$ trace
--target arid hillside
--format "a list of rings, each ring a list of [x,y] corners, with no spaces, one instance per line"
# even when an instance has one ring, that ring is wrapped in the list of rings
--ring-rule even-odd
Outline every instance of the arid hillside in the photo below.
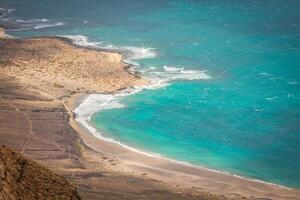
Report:
[[[76,200],[80,199],[75,188],[62,177],[56,174],[32,161],[28,160],[24,158],[18,153],[12,151],[1,145],[0,150],[0,199],[7,200],[14,200],[18,199],[27,200],[37,199],[41,200],[46,199],[55,199]]]

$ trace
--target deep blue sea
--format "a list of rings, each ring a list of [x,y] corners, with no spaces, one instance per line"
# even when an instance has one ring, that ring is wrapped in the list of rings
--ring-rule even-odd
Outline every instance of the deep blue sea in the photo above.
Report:
[[[0,24],[7,26],[10,34],[23,37],[45,35],[72,35],[78,44],[97,46],[110,49],[116,49],[124,53],[127,61],[135,64],[134,69],[150,80],[153,86],[131,95],[120,95],[109,101],[104,100],[109,106],[94,113],[89,122],[103,136],[144,151],[156,153],[169,158],[248,177],[296,188],[300,188],[300,4],[300,0],[234,0],[230,1],[220,0],[121,0],[117,1],[107,0],[91,0],[87,1],[71,0],[50,0],[0,0]],[[90,110],[97,110],[101,106],[91,103]]]

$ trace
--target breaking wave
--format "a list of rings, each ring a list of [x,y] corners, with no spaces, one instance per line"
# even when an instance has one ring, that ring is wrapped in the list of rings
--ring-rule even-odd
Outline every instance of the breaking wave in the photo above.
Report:
[[[34,29],[38,29],[49,28],[59,26],[63,26],[64,24],[64,22],[58,22],[56,23],[50,23],[38,24],[34,26]]]
[[[10,15],[16,9],[12,9],[0,8],[0,20],[1,24],[5,26],[8,31],[20,31],[35,30],[47,28],[51,28],[59,26],[64,26],[66,22],[57,21],[53,21],[45,18],[37,19],[15,19],[15,17]]]

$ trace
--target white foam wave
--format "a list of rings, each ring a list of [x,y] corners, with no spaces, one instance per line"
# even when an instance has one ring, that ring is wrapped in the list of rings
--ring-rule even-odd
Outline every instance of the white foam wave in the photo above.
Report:
[[[58,26],[62,26],[66,24],[63,22],[57,22],[55,23],[46,23],[38,24],[34,26],[34,29],[38,29],[49,28]]]
[[[9,21],[9,24],[7,24],[7,29],[10,31],[19,31],[34,30],[46,28],[50,28],[60,26],[62,26],[66,24],[63,22],[58,22],[52,21],[48,19],[44,18],[38,19],[16,19],[13,17],[11,17],[8,15],[16,9],[8,9],[0,8],[0,15],[1,21]],[[3,16],[8,16],[5,18],[3,18]]]
[[[13,9],[0,8],[0,12],[3,13],[11,13],[17,9],[11,8]]]
[[[7,28],[11,31],[21,31],[36,30],[40,29],[49,28],[60,26],[62,26],[66,23],[62,22],[50,23],[43,23],[41,20],[40,23],[34,22],[25,21],[27,22],[21,22],[20,19],[17,23],[13,23],[13,22],[11,23],[16,25],[12,28]]]
[[[8,16],[12,13],[12,12],[16,10],[17,9],[12,9],[0,8],[0,20],[3,21],[8,21],[7,18],[2,18]]]
[[[171,67],[165,66],[163,67],[166,72],[173,72],[182,71],[184,68]]]
[[[195,70],[186,70],[185,68],[181,67],[172,67],[164,66],[163,69],[163,71],[151,71],[148,73],[153,74],[163,80],[169,82],[169,81],[178,80],[192,80],[207,79],[212,78],[204,72],[206,72],[207,71]]]
[[[280,97],[275,96],[273,97],[269,97],[265,98],[266,100],[271,101],[272,101],[279,98]]]
[[[298,83],[295,81],[290,81],[286,83],[289,85],[296,85]]]
[[[17,9],[12,8],[14,9],[7,9],[7,12],[10,13],[11,13]]]
[[[138,47],[121,47],[122,50],[130,50],[128,51],[129,53],[130,59],[135,60],[150,58],[153,58],[157,56],[156,52],[155,52],[154,48]]]
[[[35,19],[27,20],[17,19],[16,22],[23,23],[33,23],[44,22],[48,22],[51,20],[43,18],[41,19]]]
[[[267,72],[262,72],[260,73],[258,74],[260,75],[267,76],[271,76],[273,75]]]
[[[79,46],[88,47],[99,47],[100,43],[101,44],[100,42],[96,43],[94,42],[90,42],[88,38],[86,36],[80,35],[63,35],[60,37],[65,37],[71,39],[73,43],[74,44]]]

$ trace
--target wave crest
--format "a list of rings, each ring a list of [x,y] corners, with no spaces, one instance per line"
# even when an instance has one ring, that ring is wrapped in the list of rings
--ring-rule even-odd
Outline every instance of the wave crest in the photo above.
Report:
[[[79,46],[88,47],[94,47],[98,48],[101,43],[100,42],[96,43],[94,42],[90,42],[88,38],[86,36],[80,35],[61,35],[61,37],[64,37],[72,40],[72,43]]]
[[[62,26],[66,23],[62,22],[57,22],[55,23],[48,23],[38,24],[34,26],[34,29],[38,29],[49,28],[58,26]]]
[[[35,19],[27,20],[17,19],[16,22],[23,23],[33,23],[44,22],[48,22],[51,20],[43,18],[41,19]]]
[[[10,9],[8,9],[4,8],[0,8],[0,16],[5,16],[11,13],[17,9],[12,8]]]
[[[65,25],[65,22],[56,21],[52,21],[48,19],[44,18],[38,19],[14,19],[16,18],[10,16],[10,14],[16,9],[10,9],[0,8],[0,21],[2,21],[9,31],[20,31],[35,30],[39,29],[50,28],[54,27],[61,26]]]
[[[130,55],[130,57],[132,60],[136,60],[149,58],[153,58],[157,56],[157,54],[154,50],[154,48],[138,47],[121,47],[121,49],[126,50],[128,50]]]

